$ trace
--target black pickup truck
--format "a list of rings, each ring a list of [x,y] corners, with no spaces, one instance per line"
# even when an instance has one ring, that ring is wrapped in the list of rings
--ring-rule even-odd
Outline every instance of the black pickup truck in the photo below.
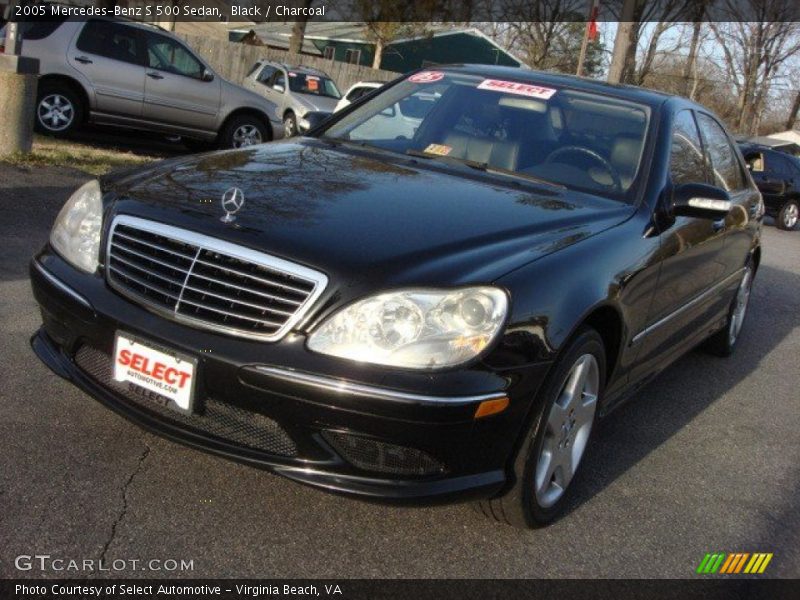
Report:
[[[777,227],[786,230],[792,230],[796,227],[800,213],[800,158],[794,156],[785,152],[774,150],[764,146],[752,144],[740,144],[740,148],[755,182],[762,194],[767,214],[775,218]]]

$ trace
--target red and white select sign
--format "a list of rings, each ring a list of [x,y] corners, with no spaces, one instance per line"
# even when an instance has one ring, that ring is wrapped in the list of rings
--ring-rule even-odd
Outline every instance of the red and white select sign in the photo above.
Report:
[[[491,79],[487,79],[477,86],[480,89],[489,90],[514,94],[541,99],[549,99],[556,93],[556,89],[539,86],[517,82]]]
[[[444,73],[439,71],[422,71],[408,78],[408,81],[414,83],[432,83],[440,81],[444,78]]]
[[[114,380],[121,382],[129,382],[165,397],[173,402],[179,409],[187,411],[191,408],[195,374],[195,365],[192,360],[182,359],[159,350],[118,332],[116,340],[114,356]]]

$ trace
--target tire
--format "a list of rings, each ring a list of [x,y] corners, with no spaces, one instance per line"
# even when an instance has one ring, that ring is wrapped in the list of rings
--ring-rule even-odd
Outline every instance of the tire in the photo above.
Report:
[[[748,262],[736,293],[730,305],[725,326],[709,338],[704,345],[704,349],[711,354],[722,357],[728,357],[734,352],[742,330],[747,312],[755,273],[752,263]]]
[[[83,99],[70,85],[62,83],[45,83],[38,89],[35,117],[35,129],[39,132],[59,136],[73,132],[83,121],[85,110]]]
[[[237,148],[242,148],[266,142],[270,140],[269,132],[264,122],[258,116],[245,114],[232,117],[225,125],[221,131],[218,139],[219,147],[224,149]]]
[[[782,230],[792,230],[796,227],[800,213],[800,208],[797,201],[792,200],[785,203],[780,210],[776,219],[776,226]]]
[[[285,114],[283,121],[284,127],[284,137],[288,138],[297,135],[298,132],[296,116],[293,112],[290,111]]]
[[[606,353],[602,339],[594,329],[585,326],[571,341],[558,360],[537,398],[533,418],[513,465],[514,484],[500,497],[478,502],[476,508],[487,517],[520,528],[541,527],[554,521],[563,511],[569,499],[571,487],[596,427],[597,411],[605,384]],[[580,380],[582,374],[584,382],[580,396],[568,395],[567,385]],[[569,460],[572,474],[567,476],[564,464],[558,457]],[[576,404],[576,397],[583,400],[581,407]]]

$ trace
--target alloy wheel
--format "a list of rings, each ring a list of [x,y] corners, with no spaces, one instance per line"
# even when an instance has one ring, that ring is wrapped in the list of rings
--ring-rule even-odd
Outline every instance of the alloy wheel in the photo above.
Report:
[[[256,126],[249,124],[245,124],[238,127],[233,134],[233,148],[239,148],[246,147],[262,143],[262,134]]]
[[[785,210],[783,214],[783,223],[786,229],[792,229],[797,225],[799,213],[798,206],[799,205],[791,203]]]
[[[296,127],[295,122],[293,117],[289,116],[284,119],[284,131],[285,137],[291,137],[295,135],[296,131]]]
[[[735,302],[731,315],[729,329],[729,339],[730,347],[734,345],[741,331],[748,306],[751,291],[752,271],[750,267],[746,267],[744,274],[736,295]]]
[[[538,458],[534,482],[536,498],[542,507],[547,508],[554,505],[565,492],[575,473],[585,451],[594,421],[600,385],[599,367],[594,354],[584,354],[578,358],[568,373],[562,388],[548,415],[542,447]]]
[[[37,113],[39,121],[43,127],[50,131],[56,132],[65,130],[71,125],[75,117],[75,109],[71,101],[66,97],[57,93],[53,93],[43,97],[39,104]]]

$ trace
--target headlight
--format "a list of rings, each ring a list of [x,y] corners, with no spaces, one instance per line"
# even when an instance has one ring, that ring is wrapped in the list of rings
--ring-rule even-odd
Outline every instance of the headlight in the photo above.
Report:
[[[102,225],[102,196],[99,183],[93,180],[80,187],[69,199],[59,213],[51,232],[50,243],[63,258],[79,269],[91,273],[97,269]]]
[[[452,290],[414,289],[385,293],[369,297],[344,308],[327,319],[309,338],[308,347],[313,351],[352,360],[407,368],[424,369],[440,368],[464,363],[480,354],[496,337],[504,323],[508,308],[508,299],[505,292],[495,287],[482,286]]]

